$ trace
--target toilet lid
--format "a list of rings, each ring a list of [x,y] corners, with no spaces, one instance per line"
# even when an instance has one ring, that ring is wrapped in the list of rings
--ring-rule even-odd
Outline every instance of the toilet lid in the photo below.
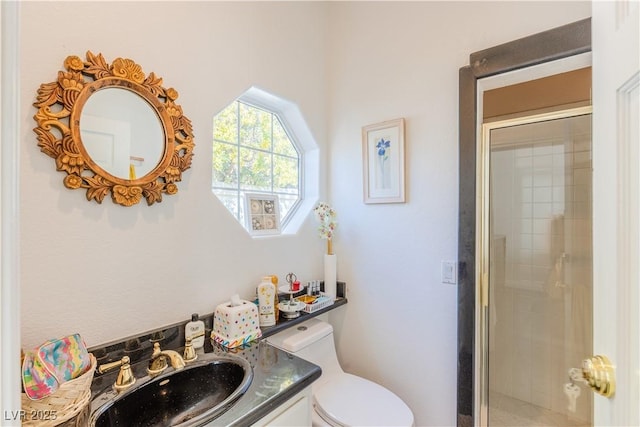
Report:
[[[407,405],[395,394],[383,387],[371,381],[346,373],[333,376],[314,392],[314,407],[317,413],[328,422],[340,426],[413,426],[413,414]]]

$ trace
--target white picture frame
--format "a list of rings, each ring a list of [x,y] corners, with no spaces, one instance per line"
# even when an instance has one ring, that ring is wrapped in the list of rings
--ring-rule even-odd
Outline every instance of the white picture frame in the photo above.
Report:
[[[245,209],[246,227],[250,234],[256,236],[281,234],[279,203],[279,199],[277,195],[254,193],[245,193]]]
[[[392,120],[362,127],[363,169],[363,199],[365,204],[386,203],[405,203],[405,122],[403,118]]]

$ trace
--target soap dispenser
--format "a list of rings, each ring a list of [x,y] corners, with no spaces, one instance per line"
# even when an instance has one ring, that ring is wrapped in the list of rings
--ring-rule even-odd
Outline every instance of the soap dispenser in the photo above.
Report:
[[[192,316],[191,321],[186,324],[185,329],[185,340],[190,339],[194,349],[198,349],[203,347],[204,345],[205,326],[203,321],[199,319],[199,315],[195,312]]]
[[[259,308],[259,323],[261,327],[270,326],[275,325],[276,321],[275,314],[275,301],[277,293],[275,285],[273,284],[270,276],[265,276],[257,287]]]

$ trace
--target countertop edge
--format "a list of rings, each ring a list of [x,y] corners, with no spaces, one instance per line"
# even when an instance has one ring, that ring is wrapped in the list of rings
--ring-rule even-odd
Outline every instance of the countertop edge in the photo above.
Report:
[[[214,419],[208,426],[215,426],[222,425],[230,427],[245,427],[254,423],[263,418],[310,385],[321,376],[322,372],[318,366],[310,375],[298,381],[289,388],[281,392],[269,400],[260,405],[256,406],[253,411],[247,413],[243,416],[238,418],[233,422],[228,424],[217,424]],[[227,415],[226,411],[222,416]]]

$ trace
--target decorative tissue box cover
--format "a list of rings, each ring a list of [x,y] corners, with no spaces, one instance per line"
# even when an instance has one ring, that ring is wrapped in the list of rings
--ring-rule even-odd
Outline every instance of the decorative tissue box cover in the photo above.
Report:
[[[237,306],[233,306],[228,302],[218,305],[215,311],[214,316],[213,329],[210,337],[216,342],[225,347],[232,348],[246,344],[261,337],[262,333],[259,327],[258,307],[252,302],[241,300],[241,304]]]

